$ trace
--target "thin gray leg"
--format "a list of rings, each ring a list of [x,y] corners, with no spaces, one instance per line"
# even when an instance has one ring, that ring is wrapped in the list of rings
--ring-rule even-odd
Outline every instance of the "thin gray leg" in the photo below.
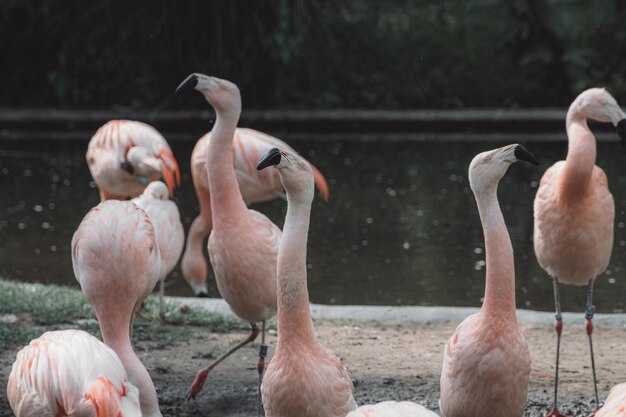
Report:
[[[598,395],[595,365],[593,346],[592,340],[593,326],[592,320],[595,312],[595,307],[593,304],[593,295],[594,279],[589,280],[587,301],[585,313],[585,326],[589,341],[593,379],[596,405],[596,410],[599,406],[599,399]]]

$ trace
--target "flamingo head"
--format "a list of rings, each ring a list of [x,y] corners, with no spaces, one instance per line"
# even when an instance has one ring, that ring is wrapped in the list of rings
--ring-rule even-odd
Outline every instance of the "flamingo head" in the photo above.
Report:
[[[524,147],[518,144],[512,144],[504,147],[478,154],[472,161],[469,168],[469,176],[470,186],[475,194],[495,187],[506,172],[511,164],[520,161],[526,161],[535,165],[539,164],[534,155]]]
[[[257,166],[257,170],[262,170],[270,166],[274,166],[279,172],[282,183],[288,195],[293,195],[304,192],[312,199],[314,188],[314,178],[313,171],[310,164],[297,154],[279,150],[278,148],[273,148],[262,157]]]
[[[192,73],[184,80],[180,84],[175,91],[175,95],[194,89],[202,93],[211,106],[218,111],[226,112],[229,111],[241,112],[241,97],[237,85],[227,80],[198,73]]]
[[[572,104],[572,109],[588,118],[601,122],[611,123],[617,128],[621,141],[622,145],[626,145],[626,115],[617,102],[614,97],[603,88],[592,88],[584,91],[576,98]]]
[[[149,183],[143,193],[144,196],[148,196],[154,199],[163,200],[169,200],[169,190],[166,184],[161,181],[154,181]]]

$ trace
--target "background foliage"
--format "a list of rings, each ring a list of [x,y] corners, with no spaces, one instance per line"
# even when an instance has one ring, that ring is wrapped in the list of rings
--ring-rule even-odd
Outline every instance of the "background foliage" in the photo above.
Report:
[[[624,52],[626,48],[626,3],[619,0],[596,2],[589,0],[353,0],[343,1],[321,0],[89,0],[1,0],[0,5],[0,52],[3,62],[0,107],[116,108],[155,109],[204,106],[203,102],[189,98],[173,99],[173,89],[189,72],[198,71],[230,79],[241,85],[245,108],[432,108],[566,106],[578,91],[593,84],[607,86],[618,98],[626,93]]]

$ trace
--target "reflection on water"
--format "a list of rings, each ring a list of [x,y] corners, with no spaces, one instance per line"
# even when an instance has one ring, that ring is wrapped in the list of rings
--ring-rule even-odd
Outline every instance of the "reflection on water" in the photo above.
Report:
[[[484,288],[485,258],[482,232],[476,207],[467,179],[467,166],[476,153],[505,144],[473,142],[365,141],[329,141],[312,138],[291,144],[317,165],[329,180],[331,195],[329,204],[315,198],[312,215],[308,262],[310,296],[313,302],[331,304],[430,305],[479,306]],[[86,142],[42,142],[0,143],[0,184],[3,194],[0,204],[0,276],[19,280],[76,285],[71,266],[70,245],[72,234],[87,211],[98,202],[98,194],[85,163]],[[513,166],[500,184],[499,198],[515,249],[518,307],[552,311],[553,303],[551,282],[537,264],[532,246],[532,204],[539,179],[547,167],[565,155],[566,143],[534,143],[528,145],[541,161],[540,167],[518,164]],[[615,246],[609,269],[597,280],[595,300],[600,312],[616,312],[625,309],[626,281],[623,276],[626,247],[625,215],[626,197],[623,158],[617,144],[608,142],[599,144],[598,163],[607,173],[616,204]],[[193,141],[173,143],[173,150],[181,165],[183,184],[175,196],[187,229],[198,210],[189,172],[189,162]],[[583,288],[561,287],[564,310],[583,312],[586,292]],[[282,226],[286,207],[284,201],[254,206]],[[174,295],[192,295],[177,268],[168,281],[168,293]],[[209,278],[211,296],[218,296],[214,281]]]

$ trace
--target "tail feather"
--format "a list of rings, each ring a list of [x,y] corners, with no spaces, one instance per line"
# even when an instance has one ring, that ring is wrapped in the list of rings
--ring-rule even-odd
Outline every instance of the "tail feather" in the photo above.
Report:
[[[313,171],[315,184],[319,191],[324,201],[328,203],[329,197],[329,187],[327,182],[324,176],[316,167],[311,164]]]
[[[141,412],[139,402],[138,389],[131,384],[125,382],[122,393],[106,378],[100,377],[90,386],[88,391],[85,395],[85,400],[91,402],[96,412],[96,417],[141,417]]]
[[[168,150],[162,146],[159,157],[163,164],[163,170],[162,175],[165,183],[167,184],[170,195],[170,197],[173,197],[174,189],[180,185],[181,180],[179,168],[178,164],[172,153]]]

